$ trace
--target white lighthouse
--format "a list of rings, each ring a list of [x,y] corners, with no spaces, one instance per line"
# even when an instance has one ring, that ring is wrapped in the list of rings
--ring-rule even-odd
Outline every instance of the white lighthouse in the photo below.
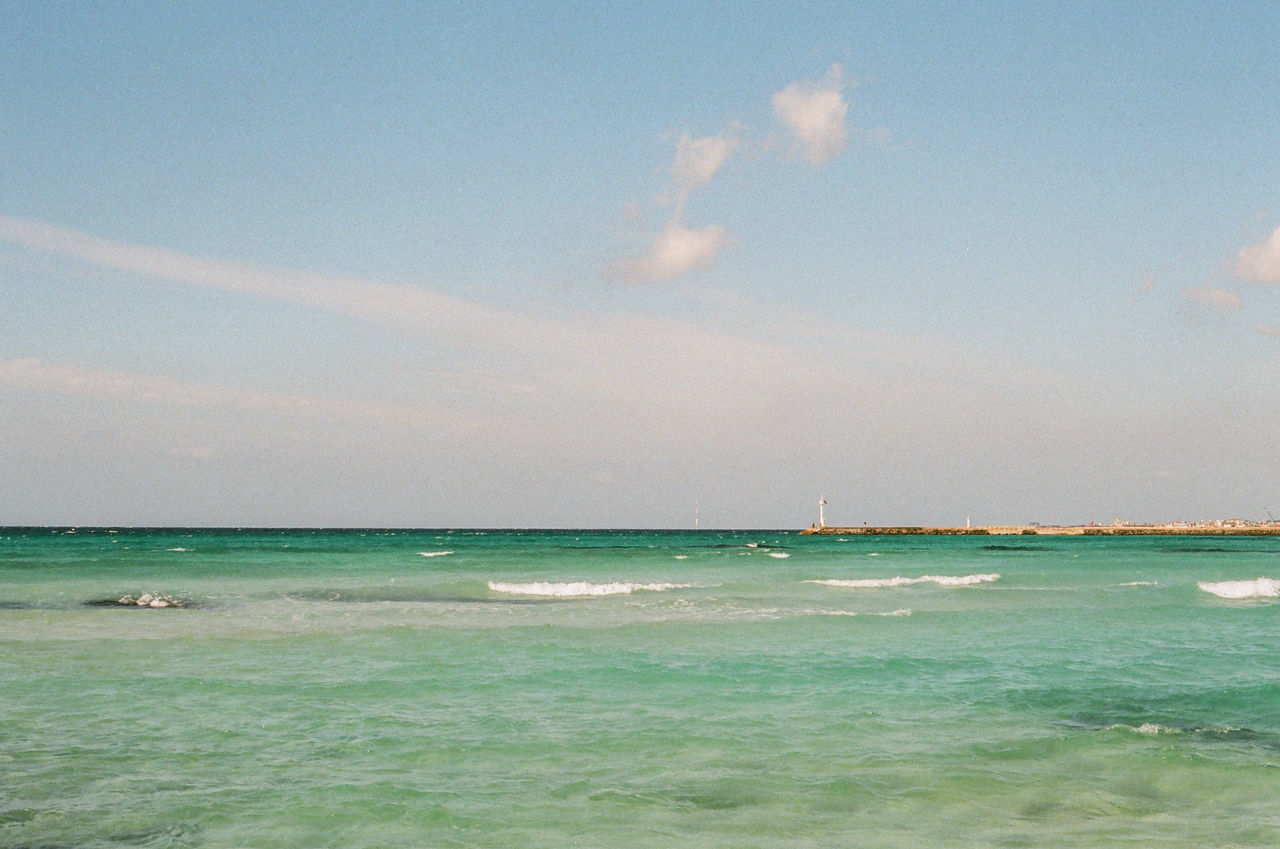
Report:
[[[818,528],[826,528],[824,509],[827,503],[824,497],[820,496],[818,504],[819,508],[819,517]]]

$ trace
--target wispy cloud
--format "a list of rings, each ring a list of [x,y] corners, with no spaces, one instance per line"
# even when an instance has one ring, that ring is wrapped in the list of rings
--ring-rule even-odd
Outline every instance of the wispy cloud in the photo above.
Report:
[[[113,404],[146,404],[234,422],[234,411],[291,419],[302,432],[322,432],[335,441],[391,424],[410,443],[457,441],[486,445],[512,461],[550,451],[605,458],[666,451],[669,459],[688,449],[691,432],[701,452],[748,459],[761,451],[784,452],[800,442],[804,421],[819,420],[838,431],[847,417],[844,399],[856,396],[868,400],[860,422],[886,439],[917,398],[946,396],[956,373],[1001,375],[1009,372],[975,351],[963,352],[922,339],[870,334],[796,307],[750,301],[722,304],[714,322],[620,312],[561,311],[544,315],[481,305],[411,287],[279,269],[219,263],[160,248],[116,242],[35,222],[0,219],[0,238],[151,279],[165,279],[181,285],[214,287],[378,322],[436,344],[446,338],[447,356],[424,351],[420,390],[400,406],[345,398],[269,392],[119,371],[107,366],[16,359],[0,361],[0,389],[58,393]],[[697,230],[677,225],[664,229],[647,274],[664,276],[713,259],[728,237],[718,226]],[[501,387],[483,382],[500,377]]]
[[[616,268],[622,277],[633,282],[648,281],[668,281],[691,271],[710,267],[729,241],[725,229],[714,225],[699,229],[691,229],[674,219],[656,236],[647,250],[641,255],[620,260]]]
[[[324,376],[324,396],[185,380],[164,364],[145,375],[102,364],[65,363],[32,358],[0,360],[0,408],[10,457],[51,457],[66,470],[93,469],[104,489],[130,465],[171,455],[263,458],[299,473],[296,484],[258,468],[239,467],[246,484],[224,483],[223,499],[240,506],[261,492],[276,493],[259,505],[269,514],[278,499],[348,498],[353,479],[377,494],[382,470],[411,465],[420,471],[424,504],[452,516],[485,509],[498,484],[543,489],[549,498],[594,500],[582,481],[606,473],[644,498],[705,479],[731,499],[743,479],[789,502],[791,482],[854,474],[864,456],[899,457],[899,464],[942,465],[958,476],[982,463],[984,449],[957,460],[954,444],[991,444],[991,455],[1017,467],[1038,468],[1046,439],[1074,439],[1058,422],[1079,422],[1089,411],[1094,382],[1080,390],[1007,393],[1005,386],[1058,386],[1069,381],[938,340],[864,331],[800,304],[757,301],[740,296],[684,317],[577,310],[523,314],[514,307],[484,307],[445,297],[440,310],[428,315],[415,296],[403,302],[408,315],[386,319],[388,288],[375,282],[217,263],[148,246],[124,244],[46,226],[24,228],[5,218],[4,238],[142,277],[219,288],[387,322],[433,344],[437,331],[449,335],[451,359],[504,386],[479,386],[464,380],[440,392],[451,366],[432,349],[410,365],[415,379],[382,396],[367,369]],[[22,393],[56,393],[85,403],[51,403]],[[69,439],[67,433],[90,424],[95,434]],[[696,238],[684,254],[672,247],[672,257],[698,254]],[[109,276],[102,284],[127,288],[129,282]],[[334,478],[326,483],[309,476],[316,468]],[[990,421],[1001,421],[997,447]],[[219,380],[235,382],[234,369]]]
[[[1242,248],[1236,256],[1236,273],[1242,280],[1271,284],[1280,284],[1280,227],[1277,227],[1268,238],[1259,243]]]
[[[1239,310],[1242,305],[1241,298],[1236,293],[1207,284],[1201,287],[1186,290],[1185,295],[1193,303],[1210,308],[1220,313],[1224,313]]]
[[[719,169],[739,148],[741,141],[731,130],[719,135],[698,138],[682,135],[678,141],[672,172],[680,190],[684,190],[708,184]]]
[[[835,63],[821,80],[795,82],[771,97],[774,115],[788,127],[804,150],[805,155],[811,164],[818,165],[831,160],[848,145],[848,133],[845,122],[848,106],[843,95],[844,89],[856,83],[843,80],[843,68]],[[883,131],[878,137],[887,139]]]
[[[109,401],[224,410],[264,411],[312,416],[340,416],[344,418],[408,421],[422,414],[376,404],[289,394],[268,393],[215,384],[204,384],[178,380],[167,376],[138,374],[73,363],[53,363],[34,358],[0,359],[0,387],[10,390],[32,391]]]
[[[212,260],[161,247],[118,241],[41,222],[0,215],[0,240],[75,259],[105,268],[154,279],[251,295],[343,315],[402,329],[458,336],[490,336],[494,327],[505,327],[514,341],[526,337],[538,329],[524,319],[478,303],[414,286],[276,267],[258,266]]]
[[[715,225],[697,229],[686,226],[683,220],[688,196],[696,188],[708,185],[719,170],[738,149],[741,143],[734,127],[718,135],[694,138],[686,134],[678,139],[673,163],[671,167],[672,183],[664,199],[674,207],[667,224],[653,238],[643,253],[615,261],[612,269],[615,274],[630,282],[667,281],[692,271],[710,267],[729,242],[725,229]],[[639,216],[627,215],[633,219]]]

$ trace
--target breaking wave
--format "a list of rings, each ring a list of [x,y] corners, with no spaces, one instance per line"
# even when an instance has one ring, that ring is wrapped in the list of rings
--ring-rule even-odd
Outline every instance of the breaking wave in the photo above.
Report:
[[[918,577],[903,577],[863,579],[843,579],[811,580],[806,582],[836,587],[859,589],[890,588],[926,583],[932,583],[944,587],[965,587],[998,580],[1001,576],[995,573],[985,573],[960,576],[939,576],[929,575]]]
[[[573,582],[538,582],[518,583],[489,581],[488,586],[491,591],[504,594],[555,597],[589,597],[630,594],[638,591],[659,592],[675,589],[690,588],[691,584],[617,582],[597,583],[583,581]]]
[[[1275,598],[1280,597],[1280,580],[1265,578],[1257,578],[1252,580],[1245,580],[1214,582],[1201,582],[1197,584],[1201,590],[1224,599],[1237,600],[1260,598]]]
[[[452,550],[442,550],[440,551],[427,551],[419,552],[419,555],[425,557],[434,557],[450,555],[454,553]]]

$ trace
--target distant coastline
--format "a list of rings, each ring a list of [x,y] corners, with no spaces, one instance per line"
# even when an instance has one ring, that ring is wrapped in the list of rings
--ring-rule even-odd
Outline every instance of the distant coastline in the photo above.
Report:
[[[944,527],[920,526],[814,526],[798,531],[803,535],[1033,535],[1058,536],[1173,536],[1188,535],[1211,536],[1280,536],[1280,523],[1237,520],[1222,520],[1206,522],[1178,522],[1162,524],[1126,524],[1061,526],[1019,525]]]

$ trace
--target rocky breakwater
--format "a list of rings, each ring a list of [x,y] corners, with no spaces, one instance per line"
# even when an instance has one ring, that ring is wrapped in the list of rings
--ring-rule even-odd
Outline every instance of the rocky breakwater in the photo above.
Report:
[[[834,535],[838,536],[875,535],[889,536],[898,535],[1034,535],[1059,536],[1280,536],[1280,523],[1246,523],[1230,524],[1204,523],[1200,524],[1047,526],[984,526],[962,527],[897,526],[811,527],[798,532],[803,535]]]

